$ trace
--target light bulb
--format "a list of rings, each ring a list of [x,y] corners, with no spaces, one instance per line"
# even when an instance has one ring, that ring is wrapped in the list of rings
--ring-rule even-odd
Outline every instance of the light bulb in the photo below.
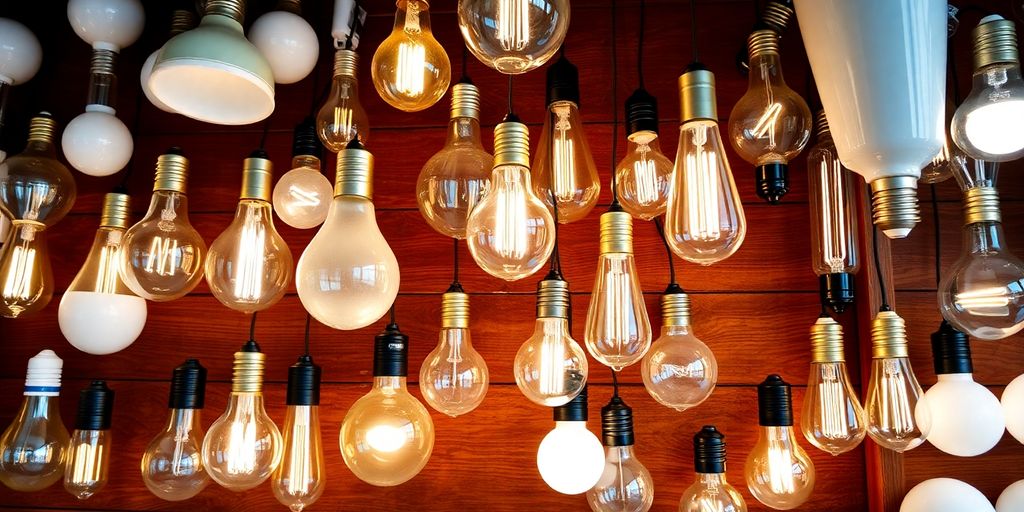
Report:
[[[717,382],[718,372],[717,360],[710,348],[693,334],[690,323],[690,298],[682,289],[676,285],[669,287],[661,298],[662,316],[662,327],[661,334],[644,357],[641,367],[641,373],[646,390],[657,401],[663,405],[683,412],[702,403],[713,393]]]
[[[1006,487],[998,497],[995,507],[996,512],[1017,512],[1024,509],[1024,480],[1020,480]]]
[[[415,477],[429,461],[434,444],[434,425],[426,407],[409,393],[406,385],[408,337],[400,331],[396,323],[389,323],[384,331],[375,338],[373,368],[373,388],[350,407],[342,423],[339,440],[344,461],[357,478],[372,485],[386,487],[399,485]]]
[[[303,355],[289,369],[286,417],[284,428],[282,461],[273,475],[272,484],[273,493],[277,500],[294,512],[299,512],[316,502],[323,493],[326,483],[325,469],[319,419],[321,368],[313,363],[310,355]]]
[[[65,166],[57,160],[53,140],[56,124],[49,113],[43,112],[33,118],[30,125],[28,141],[25,151],[0,163],[0,211],[11,220],[11,230],[0,254],[0,316],[12,318],[39,310],[46,306],[52,297],[53,281],[45,240],[44,229],[60,221],[73,205],[77,191],[74,178]]]
[[[807,157],[809,189],[812,261],[813,270],[819,277],[819,291],[822,301],[837,313],[841,313],[854,302],[855,294],[854,276],[860,268],[860,253],[857,234],[859,214],[857,190],[858,181],[853,173],[843,167],[836,150],[824,111],[819,111],[816,117],[817,143],[809,152]]]
[[[64,489],[80,500],[88,499],[107,484],[112,445],[110,427],[115,392],[108,388],[105,381],[95,380],[80,393],[75,429],[72,433],[68,447],[68,458],[64,472]]]
[[[742,496],[726,479],[726,448],[723,434],[712,425],[706,425],[693,437],[695,480],[684,492],[680,500],[678,512],[747,512],[746,503]]]
[[[214,240],[205,261],[205,277],[212,293],[223,305],[246,314],[264,310],[281,300],[291,281],[293,261],[289,247],[274,227],[271,202],[272,165],[265,151],[257,150],[244,160],[240,201],[231,225]]]
[[[595,359],[616,371],[640,361],[650,348],[652,333],[633,255],[632,232],[632,217],[624,211],[616,211],[614,207],[601,216],[600,252],[597,274],[587,315],[585,339],[588,350]]]
[[[801,429],[807,441],[816,447],[835,456],[856,448],[864,439],[867,427],[867,417],[856,392],[852,387],[845,363],[842,326],[830,317],[822,315],[811,328],[812,362],[802,409]]]
[[[661,151],[658,134],[657,100],[643,89],[636,89],[626,101],[626,115],[628,139],[626,155],[616,166],[616,192],[623,209],[638,219],[650,220],[665,213],[672,178],[673,164]]]
[[[777,510],[790,510],[799,507],[811,496],[815,482],[815,468],[813,462],[798,443],[792,425],[791,386],[774,373],[758,386],[758,400],[760,432],[758,440],[747,459],[744,470],[748,488],[753,496],[764,505]]]
[[[602,417],[602,432],[605,451],[603,472],[595,485],[587,491],[587,500],[593,512],[647,512],[653,504],[654,494],[654,481],[648,469],[640,462],[635,453],[632,410],[617,394],[601,409]]]
[[[923,443],[931,428],[931,414],[926,400],[908,359],[908,350],[904,320],[893,311],[883,310],[878,313],[872,323],[871,335],[872,341],[872,359],[870,376],[864,406],[867,417],[867,434],[881,447],[899,452],[910,450]]]
[[[106,355],[125,349],[139,337],[147,321],[147,306],[145,300],[131,292],[118,275],[122,238],[128,226],[130,211],[130,196],[120,193],[110,193],[105,196],[100,222],[92,247],[79,273],[62,296],[58,312],[58,322],[62,333],[71,345],[84,352],[97,355]]]
[[[441,313],[442,323],[438,345],[425,358],[419,371],[419,386],[425,402],[436,410],[453,417],[471,412],[482,403],[488,390],[489,372],[485,360],[471,345],[469,322],[469,297],[460,286],[454,284],[442,297]]]
[[[931,429],[926,439],[942,452],[961,457],[974,457],[989,451],[1000,441],[1005,429],[1004,415],[999,401],[986,387],[974,381],[968,336],[943,321],[939,330],[931,335],[933,359],[938,382],[925,393],[931,414]]]
[[[1024,81],[1022,81],[1014,22],[997,15],[990,15],[981,19],[978,26],[972,31],[974,66],[972,91],[955,112],[950,128],[953,141],[971,158],[994,162],[1012,161],[1024,156]]]
[[[466,45],[476,58],[488,66],[505,74],[522,74],[541,66],[550,59],[561,46],[569,26],[570,12],[570,0],[459,0],[458,5],[459,26]]]
[[[489,188],[489,179],[493,166],[493,157],[483,149],[480,137],[479,112],[479,89],[465,79],[452,87],[451,111],[447,137],[444,147],[430,158],[421,170],[417,182],[417,202],[420,212],[432,228],[443,235],[461,239],[466,238],[466,227],[469,216]]]
[[[291,169],[278,180],[273,189],[273,209],[284,223],[297,229],[307,229],[315,227],[323,223],[327,216],[333,194],[332,184],[321,172],[322,148],[312,118],[308,118],[294,128]]]
[[[210,481],[202,460],[202,443],[204,434],[200,418],[204,403],[207,370],[195,359],[189,359],[173,370],[168,406],[170,413],[168,424],[149,444],[143,453],[141,461],[142,479],[148,490],[158,498],[168,501],[180,501],[192,498],[206,488]]]
[[[210,427],[202,443],[202,462],[211,478],[220,485],[232,491],[237,492],[255,488],[269,478],[282,460],[282,437],[276,425],[265,411],[262,390],[265,356],[255,341],[249,340],[234,356],[234,371],[232,383],[232,390],[226,410]]]
[[[423,0],[397,0],[397,9],[392,33],[383,41],[374,53],[371,69],[374,86],[383,100],[395,108],[408,112],[420,111],[434,105],[444,94],[448,88],[450,80],[450,61],[444,49],[434,38],[431,31],[428,2]]]
[[[954,174],[963,191],[964,223],[960,256],[943,276],[939,285],[938,302],[943,317],[959,330],[971,336],[985,340],[1003,339],[1024,329],[1024,263],[1010,252],[1004,240],[996,181],[999,163],[976,161],[963,161],[954,167]]]
[[[180,148],[171,148],[157,159],[152,199],[145,217],[129,228],[122,239],[120,255],[119,274],[124,283],[137,295],[151,301],[170,301],[184,296],[197,286],[203,277],[203,263],[207,249],[205,242],[188,221],[188,200],[185,193],[189,161],[182,155]]]
[[[1004,389],[1001,398],[1001,404],[1003,409],[1007,431],[1019,442],[1024,444],[1024,373],[1010,382]]]
[[[19,22],[8,18],[0,18],[0,84],[17,85],[29,81],[37,73],[42,61],[42,48],[37,38],[26,26]]]
[[[541,441],[537,454],[537,467],[542,478],[548,486],[559,493],[573,495],[586,492],[596,485],[604,474],[606,461],[602,445],[595,435],[588,429],[586,423],[588,416],[587,388],[583,387],[569,402],[554,408],[553,415],[555,426]]]
[[[585,352],[571,336],[567,320],[571,306],[568,283],[557,273],[553,272],[538,284],[537,301],[537,317],[534,332],[517,351],[514,362],[514,374],[518,388],[529,400],[542,406],[554,407],[566,404],[579,394],[585,387],[588,374],[588,364]]]
[[[331,151],[336,153],[342,150],[352,140],[357,138],[364,144],[368,142],[369,126],[367,114],[359,100],[357,74],[358,55],[352,49],[337,49],[335,55],[333,77],[330,91],[324,104],[318,112],[316,120],[317,132],[322,143]]]
[[[134,43],[142,33],[145,23],[145,11],[140,0],[69,0],[66,11],[69,22],[77,35],[95,49],[105,49],[118,52]]]
[[[578,69],[562,55],[547,71],[547,114],[532,169],[532,180],[534,192],[548,207],[552,207],[552,200],[557,204],[558,221],[563,224],[579,220],[586,216],[598,201],[600,190],[600,181],[587,141],[578,107],[580,99]]]
[[[161,50],[159,47],[149,55],[142,65],[140,72],[140,81],[141,87],[146,97],[150,103],[165,112],[174,113],[175,111],[170,107],[157,98],[150,87],[150,78],[152,74],[153,68]],[[193,14],[190,10],[182,9],[175,9],[172,14],[169,33],[171,38],[195,27],[196,22]]]
[[[301,16],[301,0],[279,0],[276,9],[260,16],[250,27],[248,38],[257,49],[263,54],[270,66],[276,83],[289,84],[302,80],[314,69],[319,55],[319,43],[315,32],[308,22]]]
[[[301,255],[296,272],[296,289],[304,308],[317,320],[335,329],[352,330],[368,326],[383,316],[394,301],[399,289],[400,271],[394,254],[378,227],[372,200],[373,156],[355,138],[338,156],[334,196],[327,219]],[[351,244],[339,247],[338,240],[352,240]]]
[[[680,136],[665,218],[666,240],[675,254],[690,262],[709,265],[726,259],[738,250],[745,236],[746,224],[742,206],[725,153],[718,127],[714,88],[714,75],[706,69],[694,67],[680,76],[681,116]]]
[[[488,191],[470,214],[466,226],[466,239],[471,255],[478,266],[490,275],[510,281],[518,280],[531,275],[541,268],[550,256],[554,246],[554,221],[550,211],[534,194],[530,183],[529,162],[529,136],[527,127],[514,116],[506,116],[505,120],[495,127],[495,145],[494,166]]]
[[[0,483],[17,492],[33,492],[45,489],[63,477],[65,465],[68,458],[69,436],[60,416],[59,397],[61,383],[62,361],[52,350],[43,350],[28,361],[24,392],[25,399],[11,423],[0,437]]]
[[[948,478],[933,478],[916,484],[904,497],[898,512],[996,512],[991,503],[982,493],[972,486],[959,480]]]

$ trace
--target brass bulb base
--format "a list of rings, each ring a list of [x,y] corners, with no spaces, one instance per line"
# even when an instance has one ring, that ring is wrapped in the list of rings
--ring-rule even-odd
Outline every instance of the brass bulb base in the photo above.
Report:
[[[688,294],[684,293],[669,293],[661,296],[662,326],[690,326],[690,300]]]
[[[1015,25],[1013,21],[1004,19],[996,14],[982,19],[972,32],[973,46],[973,60],[975,72],[985,67],[995,64],[1010,64],[1019,65],[1019,56],[1016,37]]]
[[[908,358],[908,345],[904,319],[892,311],[880,311],[872,322],[871,332],[872,346],[872,358],[877,359]]]
[[[964,192],[963,207],[965,225],[984,222],[1001,222],[1001,215],[998,190],[994,187],[977,187],[969,189]]]
[[[109,193],[104,196],[104,201],[101,214],[100,227],[116,228],[127,229],[129,226],[130,206],[130,195],[121,193]]]
[[[185,194],[186,189],[188,166],[188,160],[183,155],[172,153],[168,153],[159,156],[156,165],[156,172],[153,191],[173,191]]]
[[[568,318],[568,314],[570,306],[570,296],[568,283],[560,279],[545,279],[538,284],[537,301],[537,318]]]
[[[342,76],[356,78],[358,62],[358,55],[355,51],[347,49],[337,49],[335,53],[333,74],[336,78]]]
[[[372,200],[373,186],[373,155],[361,146],[355,147],[347,147],[338,152],[334,193],[335,197],[344,195],[357,196]]]
[[[177,9],[173,11],[171,21],[169,33],[172,36],[185,32],[195,27],[196,23],[195,16],[191,11],[184,9]]]
[[[815,117],[815,128],[818,138],[831,137],[830,130],[826,115],[824,110],[819,110]]]
[[[276,3],[275,10],[283,11],[298,15],[302,15],[301,8],[301,0],[278,0]]]
[[[244,0],[207,0],[204,16],[215,15],[228,17],[241,24],[244,19],[245,11],[245,4]]]
[[[795,12],[793,8],[781,2],[775,1],[769,1],[765,6],[761,15],[761,21],[772,28],[775,32],[780,33],[784,31]]]
[[[888,238],[905,238],[920,220],[920,214],[917,191],[917,178],[910,176],[895,176],[877,179],[870,183],[872,194],[872,213],[874,222]]]
[[[259,200],[270,202],[272,190],[273,171],[273,167],[272,163],[269,159],[254,155],[244,160],[243,166],[242,183],[240,199],[250,199]]]
[[[479,119],[480,101],[479,89],[474,85],[470,83],[461,82],[453,85],[451,91],[452,91],[450,115],[450,119],[465,118]]]
[[[629,213],[622,211],[610,211],[601,215],[600,220],[600,250],[602,255],[616,253],[633,254],[632,216]]]
[[[842,326],[830,317],[822,316],[811,326],[812,363],[833,363],[844,362],[844,346]]]
[[[469,317],[470,307],[468,294],[461,292],[447,292],[442,295],[441,315],[442,317],[442,328],[460,328],[464,329],[469,327]]]
[[[93,74],[114,74],[118,54],[114,50],[93,48],[90,63],[90,72]]]
[[[704,119],[717,121],[717,112],[714,75],[711,71],[704,69],[694,69],[686,72],[679,77],[678,81],[681,107],[680,122],[684,123],[697,119]]]
[[[763,29],[752,32],[748,38],[748,54],[750,59],[764,55],[778,55],[779,51],[779,36],[775,31],[768,29]]]
[[[266,355],[260,352],[246,351],[234,352],[234,358],[232,388],[232,393],[260,393],[262,389],[265,361]]]
[[[494,143],[494,167],[506,165],[517,165],[529,168],[529,132],[526,125],[517,121],[505,121],[495,126]]]
[[[56,121],[52,118],[48,112],[42,112],[37,116],[32,118],[30,122],[28,142],[42,142],[52,144],[54,134],[56,130]]]

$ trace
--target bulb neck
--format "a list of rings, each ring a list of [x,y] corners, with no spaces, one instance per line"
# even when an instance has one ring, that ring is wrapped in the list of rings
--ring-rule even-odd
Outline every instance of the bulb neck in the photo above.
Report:
[[[968,336],[953,327],[947,321],[943,320],[938,331],[931,334],[931,343],[934,368],[936,375],[957,374],[973,374],[973,367]]]
[[[607,447],[621,447],[632,446],[634,442],[633,417],[632,409],[616,394],[601,410],[603,443]]]
[[[167,431],[176,433],[180,430],[187,432],[202,428],[200,418],[201,414],[198,409],[170,409]]]
[[[1019,65],[1019,56],[1016,38],[1015,25],[1013,21],[1004,19],[999,15],[986,16],[972,31],[974,68],[976,73],[988,66],[995,64],[1006,64]]]
[[[567,282],[561,279],[544,279],[538,283],[537,298],[537,318],[552,318],[567,319],[569,314],[570,302],[569,286]]]
[[[627,134],[631,135],[643,131],[652,132],[657,135],[658,128],[657,99],[644,89],[636,89],[627,99],[625,105],[625,116],[627,127]]]
[[[686,327],[690,325],[690,300],[688,294],[680,292],[678,293],[667,293],[661,296],[662,320],[663,327]]]
[[[696,473],[716,475],[726,473],[726,445],[724,440],[725,436],[712,425],[706,425],[693,437],[694,457],[694,468]]]
[[[968,189],[964,191],[963,207],[964,219],[964,225],[986,222],[993,222],[997,223],[1001,222],[1001,215],[998,190],[994,187],[983,186]]]
[[[873,222],[890,238],[905,238],[913,228],[920,220],[917,190],[917,178],[909,175],[879,178],[871,182]]]
[[[303,168],[303,167],[312,169],[317,171],[321,171],[321,161],[318,157],[307,155],[298,155],[292,158],[291,165],[292,169]]]
[[[240,199],[247,199],[264,201],[269,203],[271,198],[273,174],[273,166],[266,153],[262,150],[256,150],[243,162],[242,183]]]
[[[204,409],[207,371],[197,359],[189,359],[173,370],[168,405],[170,409],[180,410],[191,409]]]
[[[93,48],[90,65],[90,81],[87,105],[92,106],[104,106],[113,115],[113,108],[116,97],[116,79],[115,70],[118,54],[115,50],[102,48]]]
[[[187,177],[189,162],[184,156],[179,148],[172,148],[165,153],[159,156],[156,165],[156,170],[153,191],[171,191],[185,194],[187,182]]]
[[[362,197],[368,200],[372,200],[373,190],[373,167],[374,159],[372,153],[366,150],[357,139],[353,139],[338,154],[336,169],[336,175],[334,191],[334,197],[345,196],[355,196]]]
[[[104,201],[101,214],[100,227],[126,229],[129,227],[130,206],[130,195],[119,193],[109,193],[104,196]]]
[[[479,89],[471,83],[461,82],[453,85],[451,91],[451,104],[450,115],[451,119],[466,118],[479,119],[480,102]]]
[[[240,24],[243,22],[245,13],[245,4],[244,0],[207,0],[204,16],[224,16]]]
[[[811,328],[812,363],[833,363],[844,362],[844,346],[842,326],[833,319],[827,316],[819,318]]]
[[[373,366],[373,377],[407,377],[408,347],[409,337],[400,331],[398,325],[393,323],[387,325],[384,331],[375,336]]]
[[[855,278],[854,274],[846,272],[830,273],[819,276],[819,293],[820,299],[828,305],[831,309],[837,313],[843,313],[849,305],[853,303],[855,299]]]
[[[872,322],[871,332],[872,346],[872,359],[883,359],[904,358],[908,357],[908,345],[905,327],[905,321],[893,311],[880,311]]]
[[[553,408],[553,420],[556,422],[586,422],[588,418],[588,389],[585,384],[580,393],[567,403],[563,405]]]
[[[258,394],[262,392],[263,376],[266,356],[261,352],[255,341],[249,340],[240,351],[234,353],[234,369],[232,384],[232,394],[249,393]]]
[[[296,363],[289,367],[286,405],[291,406],[318,406],[320,402],[321,377],[322,373],[321,367],[315,364],[311,356],[305,355],[299,357]]]
[[[759,425],[767,427],[791,427],[793,423],[791,392],[791,386],[778,375],[772,373],[758,387]]]
[[[345,77],[355,78],[358,66],[358,55],[354,50],[344,49],[337,49],[335,53],[333,72],[334,78]]]
[[[514,165],[529,169],[529,132],[527,126],[516,119],[512,120],[507,119],[495,127],[494,136],[494,168],[509,165]]]
[[[375,376],[372,385],[374,389],[382,391],[386,393],[391,393],[398,390],[405,390],[407,387],[407,377],[403,376]]]
[[[628,213],[623,211],[609,211],[601,215],[600,220],[600,250],[602,255],[617,253],[624,254],[633,254],[632,216]]]
[[[449,329],[464,329],[469,327],[469,317],[470,307],[468,294],[460,291],[449,291],[442,295],[441,313],[442,319],[442,328]]]
[[[109,430],[111,425],[112,410],[115,394],[107,385],[105,381],[96,380],[80,392],[75,426],[75,430]]]
[[[31,119],[29,129],[28,142],[30,146],[34,143],[37,147],[41,145],[45,145],[52,148],[54,134],[56,130],[56,122],[48,112],[42,112]]]
[[[1004,251],[1002,240],[1004,236],[1001,223],[995,222],[979,222],[981,223],[967,224],[963,227],[964,235],[962,245],[964,254],[987,256],[995,253]]]
[[[703,119],[717,122],[717,111],[714,74],[710,70],[699,68],[690,69],[680,76],[678,80],[681,112],[680,117],[680,123],[684,124],[690,121]]]

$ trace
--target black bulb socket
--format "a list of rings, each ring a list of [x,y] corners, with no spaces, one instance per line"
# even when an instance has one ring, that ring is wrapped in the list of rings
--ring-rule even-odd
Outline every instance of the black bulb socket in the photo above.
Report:
[[[765,164],[755,167],[756,190],[757,195],[771,204],[777,204],[785,194],[789,192],[788,168],[788,164],[776,163]]]
[[[308,355],[303,355],[298,358],[297,362],[289,367],[286,403],[289,406],[318,406],[320,402],[320,395],[322,368],[314,363],[312,357]]]
[[[258,343],[255,340],[251,339],[244,343],[240,350],[242,352],[261,352],[261,349]]]
[[[974,373],[968,336],[951,325],[947,321],[943,320],[938,331],[931,334],[931,342],[934,368],[936,375],[949,374],[963,374]]]
[[[203,367],[197,359],[189,359],[173,370],[168,407],[172,409],[204,409],[205,390],[207,375],[207,369]]]
[[[601,409],[603,444],[608,447],[629,446],[634,445],[633,414],[632,410],[617,394]]]
[[[721,474],[726,472],[726,447],[723,434],[712,425],[706,425],[693,437],[694,457],[694,468],[696,473],[707,474]]]
[[[658,133],[658,125],[657,102],[656,98],[644,89],[638,88],[626,99],[625,106],[625,116],[627,127],[627,134],[633,134],[642,131],[646,131]]]
[[[793,425],[791,386],[787,383],[777,374],[770,374],[758,387],[759,425],[764,426],[771,426],[776,427]]]
[[[578,106],[580,101],[579,74],[578,68],[574,65],[563,55],[548,68],[546,75],[546,82],[547,86],[546,95],[546,104],[550,105],[555,102],[562,101],[570,101]]]
[[[375,337],[373,367],[373,376],[378,377],[407,377],[407,364],[408,336],[401,332],[397,324],[390,322],[382,332]]]
[[[91,384],[80,392],[75,426],[75,430],[108,430],[111,425],[112,410],[115,394],[103,380],[93,380]]]
[[[834,311],[839,314],[843,313],[849,305],[853,304],[855,297],[855,283],[853,274],[844,272],[842,273],[830,273],[819,276],[819,293],[821,301],[826,304]]]
[[[303,156],[311,156],[319,159],[322,158],[322,145],[318,135],[314,121],[312,117],[308,117],[295,126],[293,134],[292,157]]]
[[[587,421],[588,417],[588,390],[586,384],[577,396],[576,396],[566,404],[553,408],[553,420],[557,422],[560,421]]]

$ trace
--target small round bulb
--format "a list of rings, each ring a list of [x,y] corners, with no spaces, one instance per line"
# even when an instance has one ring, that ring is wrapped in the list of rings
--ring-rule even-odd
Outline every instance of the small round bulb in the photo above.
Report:
[[[14,20],[6,18],[0,18],[0,83],[15,85],[28,81],[37,73],[42,61],[42,48],[36,36],[24,25]]]
[[[281,10],[275,10],[258,17],[249,29],[248,38],[263,55],[270,65],[276,83],[287,84],[298,82],[308,76],[315,66],[319,55],[319,44],[315,31],[299,14]]]
[[[898,512],[995,512],[993,506],[983,494],[972,486],[959,480],[948,478],[933,478],[922,482],[914,486],[904,497]]]
[[[586,492],[597,484],[604,471],[605,463],[604,451],[600,441],[586,426],[587,414],[587,393],[585,387],[572,401],[554,409],[555,427],[544,438],[540,444],[537,454],[537,466],[542,478],[548,486],[559,493],[572,495]]]

